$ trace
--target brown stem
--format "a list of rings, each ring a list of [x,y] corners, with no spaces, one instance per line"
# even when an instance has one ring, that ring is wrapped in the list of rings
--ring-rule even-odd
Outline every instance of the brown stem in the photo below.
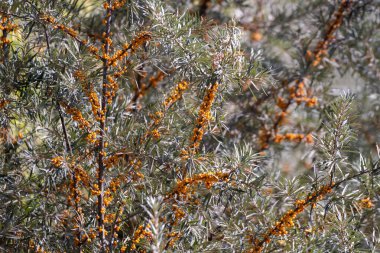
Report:
[[[121,203],[118,209],[111,227],[109,243],[109,252],[113,253],[113,243],[115,238],[114,237],[115,227],[119,218],[120,214],[123,210],[124,207],[122,206],[125,204]]]
[[[105,177],[104,175],[105,167],[103,159],[104,159],[104,139],[106,124],[106,108],[107,100],[106,96],[107,88],[106,84],[108,83],[107,79],[109,67],[107,57],[102,59],[103,63],[102,84],[101,108],[102,116],[100,120],[100,134],[98,150],[97,154],[98,166],[98,184],[100,192],[98,196],[98,227],[100,243],[100,252],[104,253],[106,249],[105,241],[104,220],[104,213],[105,209],[104,202],[104,185]],[[108,39],[110,35],[111,21],[111,16],[112,12],[111,8],[107,8],[105,20],[106,20],[106,25],[104,49],[104,55],[108,55],[110,46]],[[108,5],[111,6],[111,0],[107,0]]]
[[[57,102],[57,107],[62,127],[65,142],[66,150],[70,155],[72,157],[73,154],[66,128],[64,118],[62,114],[62,110],[60,105],[58,101]],[[72,181],[73,179],[74,194],[75,210],[78,215],[79,213],[79,206],[76,200],[79,196],[78,191],[78,182],[76,178],[77,178],[77,168],[74,167],[74,171],[71,173]],[[79,230],[77,236],[78,242],[82,241],[81,240],[81,238]],[[78,247],[78,253],[82,252],[81,248],[81,244],[79,244]]]
[[[339,181],[334,184],[333,188],[335,188],[342,184],[351,180],[359,177],[365,174],[370,173],[373,175],[380,173],[380,160],[378,160],[374,165],[374,167],[370,169],[366,170],[364,170],[358,173],[347,177]]]
[[[4,64],[8,62],[9,54],[9,46],[7,42],[6,41],[8,34],[8,33],[7,29],[3,29],[2,32],[2,37],[3,45],[2,43],[3,57],[3,62]],[[6,23],[5,24],[9,22],[10,21],[6,21]]]
[[[58,101],[57,102],[57,107],[61,123],[63,131],[66,147],[66,151],[70,153],[71,156],[72,154],[72,149],[68,138],[67,131],[65,125],[64,119],[62,113],[61,107]]]

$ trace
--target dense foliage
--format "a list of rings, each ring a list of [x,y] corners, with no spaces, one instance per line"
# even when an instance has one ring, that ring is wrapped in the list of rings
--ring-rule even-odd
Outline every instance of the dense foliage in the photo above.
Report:
[[[380,149],[380,89],[380,3],[376,0],[266,0],[239,1],[193,0],[172,1],[138,0],[9,0],[0,2],[0,155],[0,252],[376,252],[380,250]]]

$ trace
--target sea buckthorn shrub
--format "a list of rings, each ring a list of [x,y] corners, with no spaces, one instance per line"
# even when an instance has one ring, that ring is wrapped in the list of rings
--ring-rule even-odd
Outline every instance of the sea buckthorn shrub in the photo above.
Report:
[[[290,1],[268,0],[239,1],[69,0],[61,1],[16,0],[0,2],[0,184],[0,252],[15,252],[375,252],[380,249],[379,118],[379,2],[367,0]]]

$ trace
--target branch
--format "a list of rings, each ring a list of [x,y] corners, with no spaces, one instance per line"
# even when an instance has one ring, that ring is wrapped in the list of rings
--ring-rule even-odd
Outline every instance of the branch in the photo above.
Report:
[[[106,251],[105,239],[104,222],[105,207],[104,204],[104,183],[105,179],[104,175],[105,167],[103,159],[104,159],[104,137],[106,125],[106,111],[107,99],[106,97],[108,80],[107,79],[109,66],[107,58],[102,59],[103,63],[102,83],[101,112],[102,115],[100,119],[100,136],[98,150],[97,154],[98,162],[98,184],[100,192],[100,195],[98,195],[98,214],[99,238],[101,243],[100,247],[100,252],[103,253]],[[105,19],[106,23],[105,39],[103,55],[108,55],[110,46],[109,41],[111,25],[111,20],[112,8],[106,8],[106,15]],[[111,0],[107,0],[108,5],[111,5]]]

